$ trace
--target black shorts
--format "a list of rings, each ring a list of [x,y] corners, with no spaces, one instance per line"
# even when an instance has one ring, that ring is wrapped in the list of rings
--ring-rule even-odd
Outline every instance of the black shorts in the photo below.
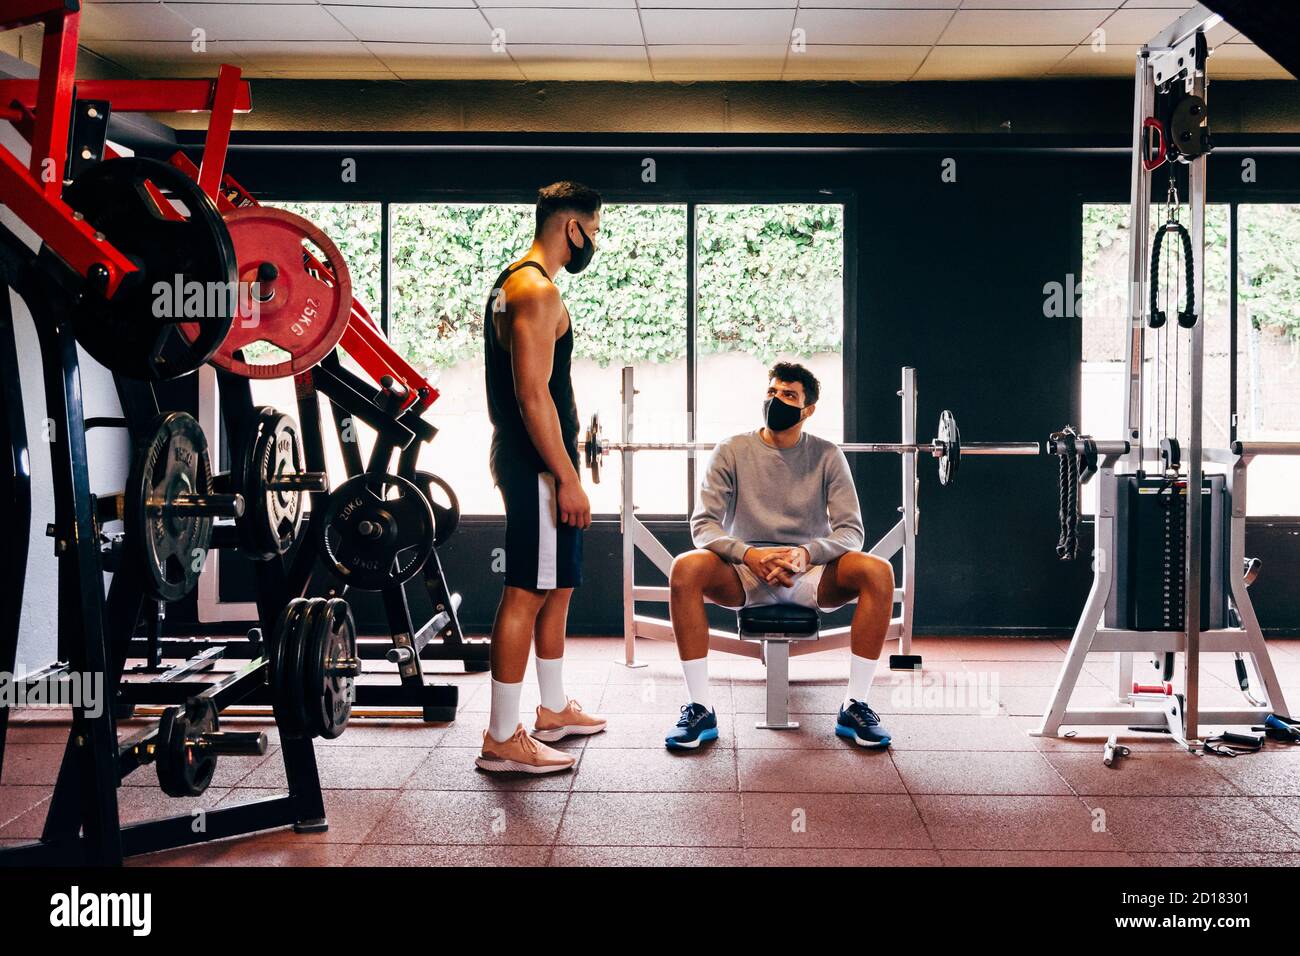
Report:
[[[550,590],[578,587],[581,583],[583,535],[581,530],[558,522],[556,504],[556,484],[551,472],[521,472],[503,476],[498,482],[506,510],[506,544],[505,585],[535,590]]]

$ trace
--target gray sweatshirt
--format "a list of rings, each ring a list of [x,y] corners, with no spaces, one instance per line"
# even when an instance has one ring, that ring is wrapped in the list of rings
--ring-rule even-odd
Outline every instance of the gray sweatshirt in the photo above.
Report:
[[[806,546],[814,565],[824,564],[849,551],[861,550],[864,542],[864,530],[857,495],[845,454],[833,443],[805,432],[793,447],[781,450],[766,444],[756,430],[724,440],[714,450],[701,482],[696,510],[690,522],[694,545],[711,550],[730,563],[740,564],[748,546]]]

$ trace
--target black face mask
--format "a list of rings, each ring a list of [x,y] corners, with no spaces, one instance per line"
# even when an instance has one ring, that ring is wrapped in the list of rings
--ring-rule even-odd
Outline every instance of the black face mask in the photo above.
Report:
[[[570,253],[570,258],[565,267],[566,271],[572,274],[580,273],[590,264],[595,252],[595,247],[593,241],[585,232],[581,224],[574,220],[585,242],[584,246],[580,247],[574,244],[570,238],[566,229],[566,239]]]
[[[782,432],[798,424],[802,416],[802,409],[787,403],[777,398],[773,397],[765,400],[764,405],[764,420],[767,427],[774,432]]]

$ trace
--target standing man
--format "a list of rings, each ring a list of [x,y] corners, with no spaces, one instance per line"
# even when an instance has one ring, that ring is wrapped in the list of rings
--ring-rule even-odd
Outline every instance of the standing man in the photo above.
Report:
[[[594,189],[563,180],[538,191],[534,241],[524,256],[505,269],[494,283],[484,316],[484,353],[488,410],[494,429],[489,462],[493,477],[503,497],[506,515],[505,585],[492,630],[490,716],[477,766],[485,770],[543,774],[571,769],[576,758],[546,745],[573,734],[592,735],[605,729],[605,721],[587,713],[563,692],[562,669],[567,615],[573,588],[581,583],[582,531],[591,524],[591,507],[577,472],[579,420],[570,373],[574,336],[570,316],[551,277],[561,268],[579,274],[591,261],[600,227],[601,197]],[[535,642],[541,702],[531,736],[519,720],[521,689],[530,649]]]

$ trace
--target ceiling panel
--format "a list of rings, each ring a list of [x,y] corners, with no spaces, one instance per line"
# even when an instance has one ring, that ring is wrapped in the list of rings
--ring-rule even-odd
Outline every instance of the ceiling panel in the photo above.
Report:
[[[740,17],[733,11],[648,9],[641,12],[646,42],[650,44],[691,44],[701,47],[711,45],[776,45],[783,50],[789,42],[794,22],[794,10],[749,9]]]
[[[484,12],[492,27],[505,31],[504,39],[507,45],[522,43],[571,43],[579,37],[584,45],[626,45],[643,43],[641,28],[636,11],[631,9],[549,9],[517,8],[493,8]]]
[[[1027,45],[1075,45],[1089,40],[1091,33],[1109,16],[1106,10],[1074,10],[1038,11],[1016,10],[962,10],[955,13],[938,43],[946,45],[999,45],[1013,43]]]
[[[837,43],[875,45],[895,44],[904,45],[929,45],[936,42],[953,16],[951,11],[935,10],[899,11],[831,9],[800,9],[796,25],[807,32],[807,43]]]
[[[506,78],[639,81],[712,79],[957,80],[1130,76],[1135,49],[1192,5],[1191,0],[274,0],[83,0],[82,45],[139,76],[211,76],[219,62],[234,62],[257,76]],[[1213,75],[1233,79],[1289,76],[1226,23],[1211,32]],[[196,25],[207,31],[207,53],[194,53],[189,45]],[[789,49],[793,29],[802,30],[803,53]],[[1097,28],[1105,46],[1092,48]],[[494,32],[504,47],[493,51]]]

